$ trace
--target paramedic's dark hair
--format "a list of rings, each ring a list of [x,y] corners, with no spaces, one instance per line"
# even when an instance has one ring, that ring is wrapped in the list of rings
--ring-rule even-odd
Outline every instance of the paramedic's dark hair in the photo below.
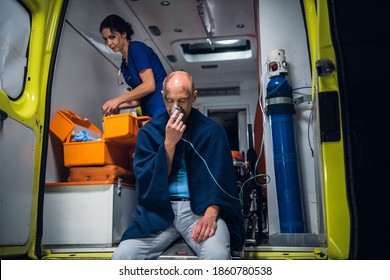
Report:
[[[134,32],[130,23],[126,22],[124,19],[119,16],[115,14],[113,14],[108,16],[101,22],[100,29],[99,28],[100,34],[104,28],[109,28],[111,31],[115,31],[120,33],[121,34],[125,33],[127,34],[126,38],[131,41],[131,37],[134,33]]]

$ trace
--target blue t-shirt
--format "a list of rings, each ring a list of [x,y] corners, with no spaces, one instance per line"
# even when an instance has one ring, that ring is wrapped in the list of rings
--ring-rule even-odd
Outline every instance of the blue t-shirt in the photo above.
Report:
[[[161,92],[163,81],[167,74],[162,64],[157,55],[152,48],[141,42],[137,41],[130,41],[128,51],[128,63],[127,68],[123,61],[121,65],[121,71],[126,82],[130,87],[135,88],[142,83],[138,73],[143,69],[152,69],[155,80],[155,92],[149,94],[141,98],[141,107],[143,115],[152,117],[155,117],[166,111]]]
[[[169,178],[169,195],[172,197],[177,197],[188,198],[190,197],[189,193],[188,182],[187,174],[185,164],[184,158],[183,156],[180,162],[180,168],[176,171],[173,167],[171,174]]]

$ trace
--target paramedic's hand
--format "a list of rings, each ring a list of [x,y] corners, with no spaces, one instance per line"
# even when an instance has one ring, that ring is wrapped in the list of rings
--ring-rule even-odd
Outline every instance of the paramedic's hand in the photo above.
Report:
[[[191,237],[196,243],[200,243],[204,241],[210,237],[214,236],[217,226],[217,219],[219,212],[219,207],[215,205],[210,205],[206,210],[204,216],[199,219],[192,232],[192,237]]]
[[[166,126],[166,134],[165,143],[168,144],[172,145],[176,145],[179,141],[184,133],[186,126],[182,121],[184,114],[179,112],[180,111],[174,111],[176,112],[172,115],[171,115]]]
[[[104,103],[101,109],[102,109],[102,113],[103,115],[107,115],[118,114],[120,110],[119,105],[120,107],[120,103],[121,104],[117,98],[116,98],[108,100]]]

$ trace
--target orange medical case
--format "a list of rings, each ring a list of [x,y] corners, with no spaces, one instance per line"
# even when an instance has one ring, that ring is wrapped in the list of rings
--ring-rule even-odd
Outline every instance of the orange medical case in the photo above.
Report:
[[[116,165],[105,165],[103,166],[90,166],[86,167],[82,166],[74,167],[69,168],[69,173],[68,182],[103,182],[105,183],[110,182],[117,182],[121,181],[123,184],[134,187],[135,183],[134,175],[132,171],[121,167]]]
[[[129,169],[131,164],[131,158],[134,148],[139,127],[145,121],[145,117],[141,117],[137,118],[132,116],[131,113],[104,117],[104,124],[105,132],[103,132],[89,121],[80,117],[80,116],[69,110],[58,110],[50,124],[50,130],[63,142],[64,162],[65,167],[81,166],[117,165]],[[75,142],[71,137],[76,133],[80,132],[83,128],[99,140]]]
[[[64,164],[66,167],[81,166],[113,165],[117,165],[121,166],[125,168],[130,168],[130,147],[122,146],[114,142],[110,142],[104,139],[99,140],[82,142],[70,142],[64,143]]]
[[[135,145],[136,141],[136,137],[138,133],[139,128],[152,118],[145,116],[139,117],[135,117],[130,113],[124,113],[122,114],[113,115],[109,116],[105,116],[103,119],[104,133],[104,137],[113,141],[129,145]]]

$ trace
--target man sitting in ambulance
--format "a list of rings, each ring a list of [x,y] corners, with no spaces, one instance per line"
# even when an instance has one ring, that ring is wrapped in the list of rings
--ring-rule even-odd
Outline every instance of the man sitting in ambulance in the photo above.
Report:
[[[134,215],[134,221],[124,233],[121,241],[112,258],[117,259],[156,259],[177,239],[182,237],[195,252],[200,259],[231,259],[230,251],[241,250],[244,242],[243,218],[239,199],[230,147],[224,128],[192,107],[197,95],[191,74],[181,71],[176,71],[168,75],[164,81],[162,93],[167,112],[153,119],[139,130],[134,161],[134,171],[139,199]]]

